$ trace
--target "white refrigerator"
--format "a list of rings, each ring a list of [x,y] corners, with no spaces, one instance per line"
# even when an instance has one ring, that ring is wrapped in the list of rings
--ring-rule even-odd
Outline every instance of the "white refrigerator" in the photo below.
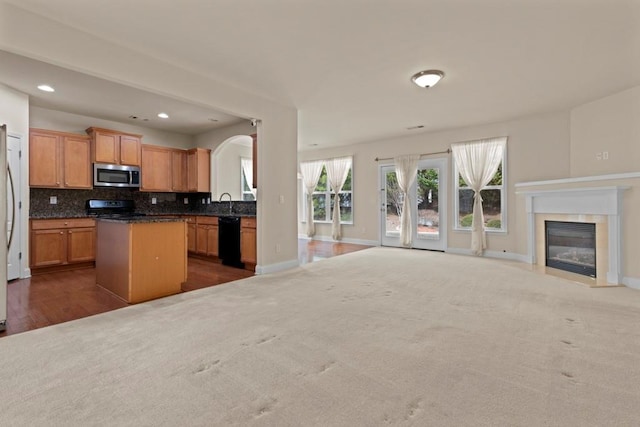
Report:
[[[7,227],[7,173],[5,172],[7,169],[7,132],[6,125],[3,124],[0,128],[0,172],[0,188],[3,194],[0,197],[0,224],[2,224],[2,237],[0,240],[0,259],[5,261],[0,262],[0,332],[6,330],[7,308],[7,248],[8,244]]]

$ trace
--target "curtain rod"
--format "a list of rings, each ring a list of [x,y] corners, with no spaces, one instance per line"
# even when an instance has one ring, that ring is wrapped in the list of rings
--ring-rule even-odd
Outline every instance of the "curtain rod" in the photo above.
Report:
[[[447,154],[451,153],[451,149],[448,149],[444,151],[425,153],[420,154],[421,158],[423,156],[426,156],[438,154]],[[395,158],[382,158],[377,157],[373,160],[377,161],[386,160],[392,160]]]

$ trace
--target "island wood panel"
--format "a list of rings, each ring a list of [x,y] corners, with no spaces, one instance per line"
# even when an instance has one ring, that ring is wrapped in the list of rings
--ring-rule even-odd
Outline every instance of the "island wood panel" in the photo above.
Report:
[[[125,301],[129,301],[129,290],[131,278],[130,269],[131,240],[130,235],[131,232],[129,224],[103,221],[97,221],[97,232],[96,255],[96,283],[121,298]]]
[[[187,238],[186,223],[182,221],[171,222],[131,224],[132,231],[131,276],[130,294],[129,302],[134,303],[179,293],[183,282],[187,280]]]
[[[96,283],[130,303],[137,303],[181,292],[181,287],[187,276],[187,240],[186,223],[181,220],[167,222],[150,222],[138,223],[103,221],[97,221]]]

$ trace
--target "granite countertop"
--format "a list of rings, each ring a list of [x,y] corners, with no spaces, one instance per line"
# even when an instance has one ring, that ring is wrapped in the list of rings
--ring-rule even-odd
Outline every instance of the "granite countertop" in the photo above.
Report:
[[[95,218],[99,221],[134,224],[145,223],[156,223],[179,222],[184,222],[184,218],[170,218],[164,217],[142,216],[136,217],[109,218]]]
[[[172,216],[176,215],[185,216],[196,216],[219,217],[256,217],[256,214],[235,213],[231,214],[209,213],[147,213],[146,216],[154,218]],[[75,218],[90,218],[99,219],[94,215],[87,215],[86,213],[80,214],[71,214],[67,212],[67,213],[38,214],[29,216],[30,219],[52,219]]]

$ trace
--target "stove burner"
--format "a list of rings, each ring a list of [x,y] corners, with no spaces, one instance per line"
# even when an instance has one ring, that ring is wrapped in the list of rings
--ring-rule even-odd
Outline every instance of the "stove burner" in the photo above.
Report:
[[[134,200],[110,200],[90,199],[86,201],[87,214],[99,218],[128,218],[145,216],[145,214],[135,212]]]

